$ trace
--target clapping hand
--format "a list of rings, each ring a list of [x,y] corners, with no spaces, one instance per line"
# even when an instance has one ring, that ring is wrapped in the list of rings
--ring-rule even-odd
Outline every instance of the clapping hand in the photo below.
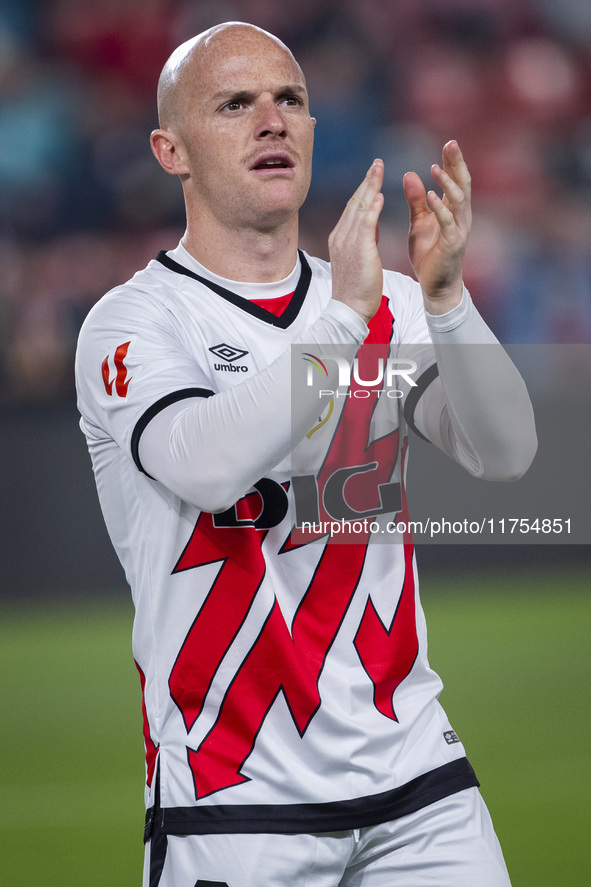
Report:
[[[452,140],[444,146],[442,154],[442,167],[435,163],[431,169],[432,176],[443,192],[443,199],[431,190],[428,194],[419,176],[413,172],[406,173],[403,180],[404,193],[410,209],[409,256],[416,275],[421,285],[427,311],[432,314],[444,314],[460,303],[462,292],[462,265],[471,224],[470,175],[457,142]]]
[[[384,166],[381,160],[375,159],[360,186],[349,200],[335,228],[329,238],[329,249],[332,267],[332,295],[335,300],[344,302],[356,311],[367,323],[379,307],[382,295],[383,271],[377,247],[378,231],[378,221],[384,200],[381,190],[384,176]]]

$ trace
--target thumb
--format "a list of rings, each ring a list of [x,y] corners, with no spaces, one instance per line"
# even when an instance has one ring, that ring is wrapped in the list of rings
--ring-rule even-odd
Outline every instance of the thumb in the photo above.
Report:
[[[430,212],[425,188],[421,179],[415,172],[407,172],[403,178],[403,191],[410,210],[410,217],[411,221],[418,215],[426,212]]]

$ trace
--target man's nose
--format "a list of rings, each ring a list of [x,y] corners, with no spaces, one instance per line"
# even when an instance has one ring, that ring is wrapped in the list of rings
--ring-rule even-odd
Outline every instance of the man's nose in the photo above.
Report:
[[[281,112],[274,100],[262,102],[258,109],[257,130],[257,138],[264,138],[270,136],[278,136],[282,137],[286,135],[286,130],[285,121]]]

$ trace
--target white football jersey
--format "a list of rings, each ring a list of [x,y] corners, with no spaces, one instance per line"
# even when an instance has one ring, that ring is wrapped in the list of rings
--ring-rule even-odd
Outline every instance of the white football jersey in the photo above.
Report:
[[[77,363],[79,405],[107,528],[130,583],[136,610],[132,643],[143,690],[147,775],[148,832],[155,809],[165,831],[174,834],[249,832],[324,832],[370,825],[407,814],[461,789],[478,784],[460,743],[438,701],[442,683],[427,662],[425,622],[419,599],[412,541],[369,543],[375,528],[405,515],[404,471],[413,406],[436,372],[433,364],[403,398],[344,397],[319,417],[318,429],[244,495],[227,511],[215,514],[200,510],[148,475],[141,462],[141,437],[152,420],[170,404],[195,398],[207,398],[247,381],[300,340],[331,300],[330,265],[301,253],[295,273],[279,284],[237,284],[213,277],[179,246],[106,295],[91,311],[80,334]],[[367,342],[376,347],[430,342],[418,283],[403,275],[385,271],[382,307],[371,323]],[[353,540],[318,529],[306,535],[295,529],[298,490],[312,482],[320,507],[302,509],[319,521],[351,502],[355,514],[373,516],[372,531],[361,526]],[[385,384],[360,363],[350,389],[378,390]],[[310,365],[323,356],[309,351]]]

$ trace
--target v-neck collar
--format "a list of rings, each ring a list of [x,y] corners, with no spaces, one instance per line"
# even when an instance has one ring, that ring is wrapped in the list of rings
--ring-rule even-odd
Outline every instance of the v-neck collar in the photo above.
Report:
[[[308,291],[311,279],[311,269],[303,252],[298,250],[300,262],[300,277],[289,303],[281,315],[277,316],[260,305],[255,303],[192,271],[174,260],[164,250],[158,253],[156,260],[173,272],[182,274],[196,280],[224,299],[255,317],[271,325],[284,329],[288,328],[298,315]]]

